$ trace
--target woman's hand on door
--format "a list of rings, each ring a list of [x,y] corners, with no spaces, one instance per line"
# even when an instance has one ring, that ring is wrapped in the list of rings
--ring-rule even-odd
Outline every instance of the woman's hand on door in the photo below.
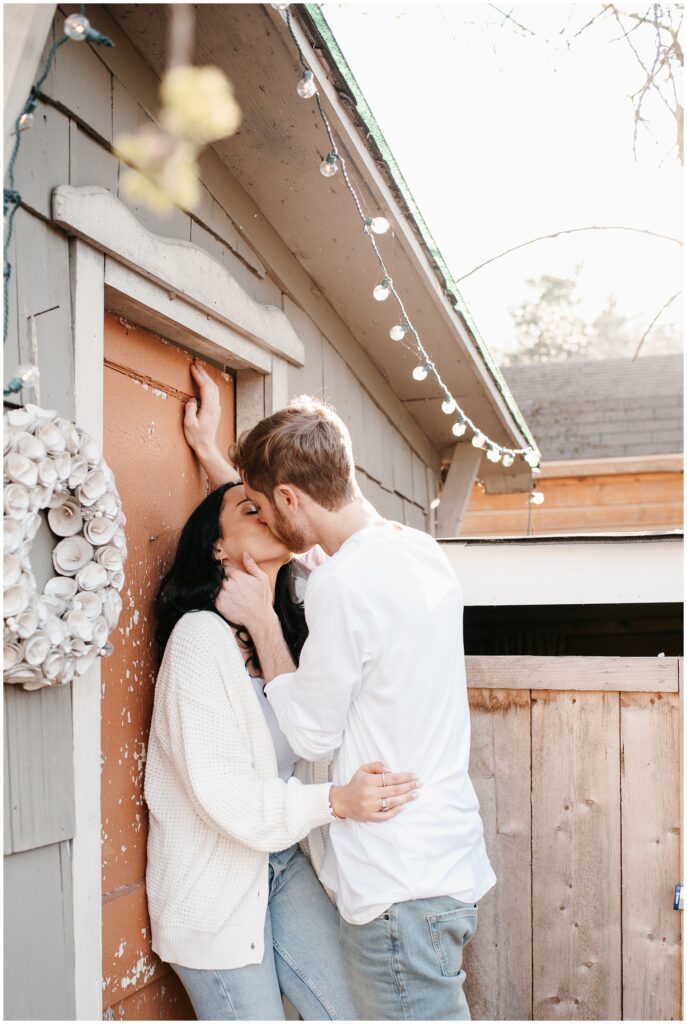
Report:
[[[186,440],[198,459],[214,487],[230,482],[240,482],[239,474],[220,450],[216,440],[221,418],[221,407],[217,385],[203,367],[194,361],[190,368],[191,374],[199,393],[199,399],[192,398],[186,403],[183,427]]]

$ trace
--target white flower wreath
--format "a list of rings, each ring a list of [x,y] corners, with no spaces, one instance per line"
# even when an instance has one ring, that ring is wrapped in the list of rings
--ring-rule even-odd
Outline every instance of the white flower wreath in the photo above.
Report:
[[[98,657],[112,653],[108,635],[115,629],[122,609],[123,566],[126,558],[125,519],[113,474],[92,438],[58,413],[29,404],[4,413],[4,680],[28,690],[67,683],[88,670]],[[41,511],[46,509],[49,528],[60,539],[51,553],[56,575],[49,579],[40,596],[30,562],[31,545],[42,523]]]

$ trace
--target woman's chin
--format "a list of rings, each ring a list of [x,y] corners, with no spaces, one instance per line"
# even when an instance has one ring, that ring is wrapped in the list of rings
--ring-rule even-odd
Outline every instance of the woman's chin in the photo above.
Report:
[[[275,545],[260,552],[259,556],[253,555],[254,559],[258,565],[277,564],[286,564],[291,560],[292,554],[285,545],[278,542]]]

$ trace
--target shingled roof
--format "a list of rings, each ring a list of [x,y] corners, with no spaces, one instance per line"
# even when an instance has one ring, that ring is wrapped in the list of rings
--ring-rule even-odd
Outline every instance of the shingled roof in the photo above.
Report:
[[[630,358],[521,364],[503,368],[504,376],[541,449],[543,460],[562,460],[681,452],[683,448],[683,358],[681,354],[640,357],[634,363]]]

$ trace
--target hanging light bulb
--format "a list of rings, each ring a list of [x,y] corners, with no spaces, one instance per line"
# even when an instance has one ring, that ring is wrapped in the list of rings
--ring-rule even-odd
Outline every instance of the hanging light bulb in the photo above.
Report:
[[[514,455],[509,452],[504,452],[502,459],[502,466],[508,467],[512,465],[514,461]]]
[[[452,429],[452,433],[457,437],[463,436],[466,433],[467,425],[464,419],[462,419],[453,424]]]
[[[64,33],[73,40],[77,41],[81,41],[85,40],[90,28],[90,24],[88,20],[85,16],[78,14],[71,14],[65,19],[64,26]]]
[[[382,282],[383,283],[376,285],[373,291],[373,295],[374,299],[380,302],[386,300],[390,294],[390,286],[392,283],[390,278],[385,277]]]
[[[446,393],[445,398],[442,404],[441,408],[443,413],[447,415],[451,415],[455,411],[456,407],[456,403],[452,396],[447,392]]]
[[[310,98],[316,94],[316,86],[314,80],[314,76],[312,71],[306,70],[303,75],[296,88],[296,91],[299,97],[306,99]],[[280,9],[282,5],[272,5]]]
[[[387,219],[383,217],[374,217],[376,218],[365,217],[365,225],[371,229],[376,234],[385,234],[389,229],[389,223]]]
[[[487,459],[495,463],[501,462],[501,452],[496,446],[492,446],[487,449]]]
[[[320,173],[326,177],[331,177],[337,173],[338,169],[337,155],[332,151],[325,157],[320,166]]]
[[[396,341],[403,341],[406,332],[410,330],[410,325],[406,322],[392,327],[389,333],[391,340]]]
[[[434,510],[439,507],[441,499],[439,497],[435,497],[430,503],[430,509]]]
[[[533,449],[529,449],[524,456],[525,460],[530,467],[538,467],[540,460],[538,453]]]
[[[539,505],[543,504],[545,496],[542,492],[536,490],[530,491],[529,499],[531,503],[535,505]]]
[[[17,394],[25,388],[35,387],[38,383],[39,375],[38,367],[31,364],[24,364],[19,366],[14,377],[3,388],[3,394],[6,396],[13,394]]]
[[[473,437],[471,442],[474,447],[478,448],[482,448],[486,442],[486,438],[484,434],[479,431],[477,431]]]
[[[433,363],[427,362],[414,368],[412,375],[414,379],[419,382],[426,380],[429,372],[433,369]]]
[[[32,364],[21,364],[17,370],[17,376],[21,381],[23,386],[27,388],[34,387],[39,382],[40,374],[38,367]]]
[[[18,127],[19,131],[24,131],[29,129],[33,127],[34,121],[34,114],[31,112],[24,112],[20,117],[18,123]]]

